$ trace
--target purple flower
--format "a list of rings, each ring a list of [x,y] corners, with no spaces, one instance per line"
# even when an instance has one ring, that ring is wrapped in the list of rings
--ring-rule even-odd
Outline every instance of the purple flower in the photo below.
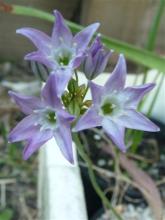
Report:
[[[102,126],[106,133],[112,140],[122,151],[126,151],[126,147],[124,141],[124,136],[125,128],[129,128],[134,129],[154,132],[159,130],[159,128],[142,114],[136,111],[136,107],[145,94],[151,90],[154,86],[154,84],[147,84],[140,86],[132,87],[128,87],[124,88],[126,75],[126,65],[125,60],[123,55],[121,55],[116,66],[110,77],[103,87],[90,82],[91,93],[92,93],[93,104],[87,111],[79,120],[76,125],[73,131],[79,131],[81,130],[99,126]]]
[[[87,52],[87,54],[84,58],[83,63],[82,61],[81,68],[82,72],[84,72],[87,78],[87,79],[91,80],[95,78],[101,73],[104,71],[107,64],[109,58],[112,52],[108,51],[105,51],[103,46],[101,42],[99,37],[97,37]]]
[[[60,149],[64,156],[69,162],[73,163],[72,139],[70,126],[72,121],[74,120],[74,117],[64,110],[59,98],[57,97],[56,84],[56,78],[55,74],[51,74],[48,79],[41,93],[41,98],[36,97],[26,96],[20,95],[14,92],[9,92],[10,95],[15,101],[21,109],[27,116],[10,132],[9,137],[9,142],[15,142],[25,140],[27,143],[24,149],[23,153],[23,157],[26,161],[36,150],[50,139],[54,137]]]
[[[79,66],[84,56],[84,53],[88,45],[99,26],[99,23],[95,23],[88,26],[78,33],[73,37],[72,33],[66,25],[64,19],[60,13],[56,10],[54,12],[56,19],[52,33],[51,37],[40,31],[32,28],[22,28],[17,30],[17,33],[21,34],[29,38],[34,44],[38,49],[37,51],[27,54],[25,57],[26,60],[30,60],[37,61],[45,65],[49,68],[56,74],[58,73],[58,77],[60,77],[59,81],[63,85],[57,84],[61,88],[59,96],[61,95],[65,87],[70,79],[74,69]],[[62,78],[65,78],[65,83],[63,82]]]

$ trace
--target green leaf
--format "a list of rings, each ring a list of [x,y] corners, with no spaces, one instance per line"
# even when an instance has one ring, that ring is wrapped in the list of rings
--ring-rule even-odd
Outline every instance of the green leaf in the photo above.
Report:
[[[148,51],[153,51],[155,47],[156,39],[160,23],[162,17],[164,12],[165,6],[165,0],[159,0],[159,5],[157,9],[156,13],[153,19],[150,30],[148,36],[148,40],[146,45],[146,49],[150,50]]]
[[[11,209],[6,209],[0,212],[0,220],[11,220],[13,215],[13,210]]]
[[[139,48],[127,43],[102,35],[102,39],[105,44],[109,49],[113,49],[117,52],[122,53],[129,59],[137,63],[145,66],[149,68],[152,68],[157,69],[161,72],[165,72],[165,59],[153,53],[143,49]],[[10,6],[10,10],[8,10],[8,12],[19,15],[23,15],[33,17],[39,18],[45,20],[52,22],[54,22],[54,16],[48,13],[41,10],[23,6],[18,5],[9,5],[5,4],[9,7]],[[67,21],[67,23],[73,32],[75,33],[79,31],[83,28],[82,26],[69,21]],[[4,8],[0,7],[2,11],[2,9]]]

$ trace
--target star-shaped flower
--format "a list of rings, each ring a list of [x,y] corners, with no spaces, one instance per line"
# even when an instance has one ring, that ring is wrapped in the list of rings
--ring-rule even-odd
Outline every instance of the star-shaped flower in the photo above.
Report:
[[[118,62],[115,68],[110,77],[103,87],[96,84],[92,82],[89,83],[91,89],[93,104],[87,111],[78,121],[73,131],[78,131],[99,126],[102,126],[106,133],[119,148],[124,152],[126,151],[126,147],[124,141],[124,136],[125,128],[129,128],[134,129],[154,132],[159,130],[159,128],[141,113],[136,111],[137,106],[140,101],[146,93],[150,91],[154,87],[154,83],[146,84],[141,86],[129,87],[124,88],[126,75],[126,63],[123,55],[120,55]]]
[[[56,84],[57,80],[55,74],[51,74],[48,79],[41,93],[41,98],[29,96],[20,95],[14,92],[10,91],[9,94],[14,100],[18,106],[19,106],[23,113],[27,115],[10,133],[8,138],[10,142],[15,142],[25,140],[27,143],[24,149],[23,154],[23,158],[26,160],[37,150],[45,143],[50,139],[54,137],[61,151],[66,159],[71,163],[73,163],[72,139],[70,126],[73,120],[74,120],[74,116],[69,114],[64,108],[61,103],[59,98],[57,97]]]
[[[44,33],[38,30],[31,28],[22,28],[17,30],[16,32],[25,36],[29,38],[34,44],[38,50],[34,52],[27,54],[25,57],[26,60],[31,60],[39,62],[45,65],[59,77],[59,81],[62,84],[58,84],[59,90],[60,91],[58,95],[60,97],[64,90],[67,84],[70,79],[74,69],[79,66],[84,56],[85,51],[87,48],[94,34],[99,27],[99,23],[95,23],[88,26],[74,36],[72,34],[70,30],[67,26],[64,19],[60,13],[56,9],[54,12],[55,17],[56,17],[51,37]],[[63,79],[66,79],[64,84]]]

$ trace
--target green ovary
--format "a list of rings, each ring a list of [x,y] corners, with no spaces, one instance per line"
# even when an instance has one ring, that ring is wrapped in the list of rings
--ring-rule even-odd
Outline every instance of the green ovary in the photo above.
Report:
[[[60,65],[67,66],[70,60],[71,59],[67,56],[63,56],[65,57],[60,57],[58,61]]]
[[[112,114],[112,113],[114,109],[114,104],[110,103],[111,102],[108,102],[104,103],[101,107],[101,108],[103,115],[108,115]]]
[[[55,124],[56,122],[56,117],[55,112],[51,111],[53,112],[49,112],[47,115],[47,119],[50,123]]]
[[[66,48],[62,48],[58,50],[55,52],[55,53],[54,57],[56,61],[57,61],[60,66],[67,66],[69,63],[72,57],[72,51]]]

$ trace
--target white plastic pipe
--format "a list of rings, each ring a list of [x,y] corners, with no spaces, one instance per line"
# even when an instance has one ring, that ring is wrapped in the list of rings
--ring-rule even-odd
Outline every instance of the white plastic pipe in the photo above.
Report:
[[[39,219],[42,220],[87,220],[87,216],[85,203],[84,194],[80,173],[79,167],[78,167],[76,154],[74,142],[73,145],[74,151],[76,164],[73,166],[68,163],[61,153],[54,139],[52,139],[45,144],[42,148],[40,152],[40,156],[39,179],[39,193],[38,191],[39,199],[38,197],[39,205]]]

